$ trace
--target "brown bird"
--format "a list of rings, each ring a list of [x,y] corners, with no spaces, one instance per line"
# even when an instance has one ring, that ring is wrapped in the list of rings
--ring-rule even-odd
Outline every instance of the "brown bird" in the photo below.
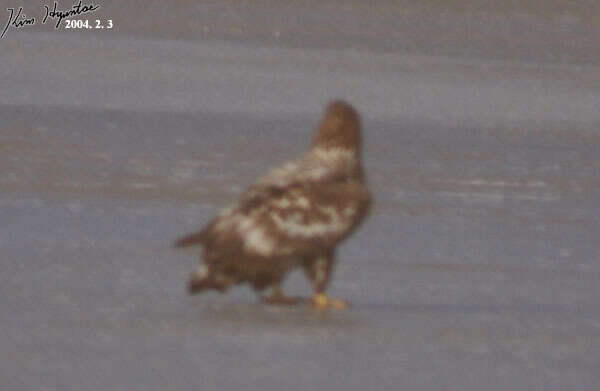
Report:
[[[273,170],[248,189],[235,204],[225,209],[202,230],[177,240],[173,246],[180,248],[201,245],[204,249],[201,261],[189,280],[188,293],[193,294],[209,289],[223,292],[233,285],[249,283],[258,293],[272,287],[271,295],[262,298],[269,304],[290,304],[298,301],[283,294],[281,285],[288,272],[300,266],[313,285],[312,304],[317,307],[345,308],[346,302],[330,298],[324,293],[332,275],[336,246],[350,235],[364,219],[369,210],[371,199],[361,161],[361,123],[357,111],[345,101],[334,101],[327,106],[308,152],[298,159]]]

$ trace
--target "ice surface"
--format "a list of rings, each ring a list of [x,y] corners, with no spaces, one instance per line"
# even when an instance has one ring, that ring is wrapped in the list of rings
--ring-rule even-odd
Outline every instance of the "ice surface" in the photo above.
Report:
[[[221,2],[211,11],[222,19],[209,18],[207,2],[173,6],[181,27],[165,23],[152,7],[112,33],[56,32],[43,28],[13,31],[0,42],[0,190],[0,387],[9,390],[271,390],[415,389],[420,390],[596,390],[600,380],[600,246],[600,133],[600,69],[589,39],[597,28],[588,23],[598,10],[581,11],[582,2],[553,2],[549,5],[483,2],[466,10],[431,0],[418,5],[402,1],[404,13],[380,4],[365,15],[365,29],[352,21],[360,16],[361,2],[339,9],[339,19],[321,19],[310,11],[312,2],[283,6],[265,0],[253,8]],[[330,294],[350,301],[351,308],[343,312],[262,306],[248,288],[190,298],[184,292],[185,283],[197,255],[169,248],[175,237],[200,227],[265,170],[304,150],[326,100],[345,97],[364,115],[366,171],[377,201],[372,215],[363,228],[342,247]],[[285,285],[290,294],[309,295],[309,286],[298,272]],[[280,26],[260,10],[267,8],[287,22]],[[117,15],[114,2],[105,1],[102,12]],[[465,20],[475,40],[462,40]],[[313,6],[335,9],[335,1]],[[294,15],[310,27],[304,31]]]

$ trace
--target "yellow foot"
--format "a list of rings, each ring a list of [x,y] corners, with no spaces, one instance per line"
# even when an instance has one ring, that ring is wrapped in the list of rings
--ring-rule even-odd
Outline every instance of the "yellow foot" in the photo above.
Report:
[[[316,308],[331,308],[340,310],[347,308],[348,305],[346,301],[335,299],[330,298],[326,295],[321,293],[313,294],[312,301],[312,305]]]

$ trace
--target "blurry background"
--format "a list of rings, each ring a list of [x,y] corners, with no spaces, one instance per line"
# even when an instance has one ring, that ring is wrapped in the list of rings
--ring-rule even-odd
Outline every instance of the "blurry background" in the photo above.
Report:
[[[73,19],[113,20],[112,30],[54,29],[55,20],[42,24],[44,4],[11,0],[0,3],[0,27],[8,21],[7,7],[20,7],[37,25],[8,30],[0,45],[0,383],[3,389],[70,390],[263,389],[318,389],[595,390],[600,381],[600,246],[600,131],[600,4],[594,1],[356,1],[99,1],[100,10]],[[183,291],[189,273],[197,262],[195,254],[170,250],[174,237],[200,227],[266,170],[305,150],[325,103],[341,97],[355,105],[364,118],[366,170],[377,201],[372,216],[363,228],[342,247],[330,294],[349,300],[353,308],[342,312],[316,312],[308,308],[263,307],[248,288],[190,298]],[[298,272],[287,283],[289,293],[308,296],[310,288]],[[67,11],[72,3],[61,0],[57,8]]]

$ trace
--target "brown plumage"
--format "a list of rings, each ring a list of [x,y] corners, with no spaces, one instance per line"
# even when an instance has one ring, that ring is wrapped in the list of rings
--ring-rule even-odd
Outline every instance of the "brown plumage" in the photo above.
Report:
[[[191,277],[188,286],[190,295],[210,288],[223,292],[233,285],[248,283],[260,293],[270,286],[273,292],[265,301],[277,304],[290,303],[295,300],[283,296],[281,285],[288,272],[300,266],[314,285],[313,305],[321,307],[345,307],[344,301],[329,299],[324,293],[331,276],[336,246],[355,230],[367,214],[370,206],[370,194],[367,187],[361,161],[361,127],[359,115],[351,105],[342,101],[334,101],[328,105],[308,152],[297,160],[273,170],[248,189],[235,204],[224,210],[201,231],[182,238],[175,242],[175,247],[204,246],[203,258]]]

